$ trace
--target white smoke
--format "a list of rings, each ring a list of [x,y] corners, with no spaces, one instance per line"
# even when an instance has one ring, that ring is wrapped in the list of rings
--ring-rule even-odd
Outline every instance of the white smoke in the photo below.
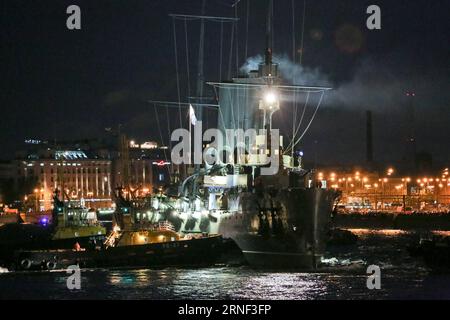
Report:
[[[274,55],[274,62],[279,63],[279,70],[283,79],[291,84],[309,86],[324,86],[334,88],[327,93],[323,106],[335,106],[351,108],[372,108],[376,110],[390,109],[400,106],[404,103],[404,99],[405,91],[411,88],[423,91],[429,91],[425,80],[414,84],[412,79],[391,71],[388,67],[381,63],[377,63],[370,59],[363,60],[359,65],[350,80],[342,83],[333,83],[320,69],[305,67],[295,63],[286,55]],[[263,60],[261,54],[247,59],[247,60],[241,68],[241,73],[248,73],[253,70],[257,70],[259,65]]]
[[[327,98],[328,103],[345,107],[368,108],[380,109],[391,108],[400,104],[404,98],[404,91],[408,87],[404,84],[409,82],[407,79],[401,79],[387,68],[376,64],[370,60],[364,60],[359,66],[353,76],[351,81],[343,83],[330,92]]]
[[[258,70],[259,66],[263,61],[263,57],[261,55],[257,55],[257,56],[247,58],[246,62],[241,66],[240,71],[242,73],[248,74],[252,71],[254,70]]]
[[[279,65],[279,70],[283,79],[287,81],[291,84],[297,85],[320,86],[329,86],[330,82],[327,76],[323,74],[320,70],[302,66],[293,62],[287,55],[275,55],[273,61]],[[248,59],[240,69],[241,72],[247,74],[253,70],[258,70],[259,65],[264,61],[263,57],[260,55],[248,58]]]

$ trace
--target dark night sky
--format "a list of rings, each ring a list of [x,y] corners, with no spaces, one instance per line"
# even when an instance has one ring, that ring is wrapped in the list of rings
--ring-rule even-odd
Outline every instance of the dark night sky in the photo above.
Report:
[[[0,144],[3,158],[8,158],[18,149],[25,138],[82,138],[104,135],[104,128],[123,124],[128,134],[136,138],[159,137],[153,108],[146,99],[164,99],[177,100],[175,76],[172,22],[168,13],[200,14],[201,0],[88,0],[32,0],[1,0],[1,91]],[[395,1],[331,0],[308,0],[305,28],[304,65],[313,76],[332,85],[336,90],[327,98],[303,144],[306,153],[311,154],[317,140],[319,162],[357,163],[364,159],[365,109],[374,111],[375,139],[375,157],[377,161],[394,162],[404,157],[406,132],[405,113],[408,103],[404,93],[410,89],[416,92],[415,106],[418,149],[431,152],[437,164],[447,164],[450,157],[449,138],[450,102],[450,0]],[[292,56],[291,0],[275,0],[275,53]],[[248,54],[249,58],[261,53],[264,47],[264,0],[250,0]],[[207,25],[206,44],[206,80],[219,80],[220,24]],[[365,28],[366,9],[369,4],[378,4],[382,11],[382,31],[370,31]],[[66,7],[72,4],[80,5],[82,12],[82,31],[69,31],[66,27]],[[241,21],[238,28],[239,66],[244,64],[246,14],[247,0],[242,0],[239,10]],[[235,14],[229,5],[233,0],[207,0],[207,14],[231,16]],[[195,78],[198,22],[188,24],[191,63],[191,80]],[[181,81],[186,84],[186,63],[183,22],[177,22]],[[225,24],[223,73],[227,76],[230,38],[229,26]],[[303,0],[296,0],[297,45],[300,38]],[[171,109],[169,115],[172,130],[178,116]],[[159,121],[167,123],[166,113],[159,111]],[[290,118],[288,110],[282,116]]]

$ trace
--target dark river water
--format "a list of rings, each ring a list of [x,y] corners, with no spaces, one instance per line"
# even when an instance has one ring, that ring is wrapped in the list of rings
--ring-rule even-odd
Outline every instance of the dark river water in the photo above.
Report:
[[[380,231],[356,230],[360,238],[357,245],[330,249],[326,256],[328,267],[320,272],[314,273],[257,271],[246,267],[218,267],[201,269],[123,270],[84,270],[81,274],[81,289],[73,291],[68,289],[66,283],[68,275],[64,272],[40,272],[18,273],[8,272],[0,274],[0,299],[197,299],[275,299],[300,300],[323,299],[450,299],[450,275],[434,275],[419,260],[409,257],[405,247],[417,238],[416,233],[385,230]],[[367,289],[367,265],[378,265],[381,269],[381,290]]]

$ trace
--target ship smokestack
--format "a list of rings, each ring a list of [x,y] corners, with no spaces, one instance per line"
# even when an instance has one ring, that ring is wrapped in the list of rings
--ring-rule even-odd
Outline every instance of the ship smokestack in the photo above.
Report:
[[[371,164],[373,161],[373,127],[372,112],[370,111],[366,111],[366,159],[368,164]]]

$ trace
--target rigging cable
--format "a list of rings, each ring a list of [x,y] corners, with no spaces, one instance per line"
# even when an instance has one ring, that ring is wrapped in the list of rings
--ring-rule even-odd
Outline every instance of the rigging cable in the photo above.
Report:
[[[232,121],[233,125],[233,129],[235,130],[237,129],[236,126],[236,121],[234,113],[234,108],[230,108],[231,110]],[[231,105],[233,105],[233,103],[234,99],[233,99],[231,90],[227,90],[229,91],[229,96]],[[238,94],[237,92],[236,95]]]
[[[306,111],[310,96],[310,92],[307,92],[307,95],[305,103],[302,114],[300,118],[300,120],[297,126],[293,135],[293,137],[289,145],[288,146],[287,150],[290,150],[291,147],[294,148],[293,144],[297,136],[303,122]]]
[[[155,102],[153,105],[155,113],[155,117],[157,122],[157,125],[161,140],[161,144],[164,145],[163,137],[160,125],[158,114]],[[168,160],[166,152],[166,149],[164,149],[164,153],[165,161],[169,161]]]
[[[249,27],[249,18],[250,4],[250,0],[247,0],[246,20],[246,36],[245,53],[244,60],[247,59],[248,55],[248,45]]]
[[[325,93],[326,92],[322,91],[320,99],[312,117],[310,121],[302,134],[299,138],[293,145],[292,147],[295,147],[303,138],[309,129],[311,125],[314,120],[317,113],[320,107],[324,97]]]
[[[306,15],[306,0],[304,0],[302,21],[302,25],[301,42],[299,63],[302,68],[303,62],[304,40],[305,25]],[[298,132],[303,121],[309,98],[309,91],[308,94],[306,102],[304,108],[297,131],[296,132],[295,136],[297,136]],[[291,147],[294,149],[297,143],[293,143],[295,144]],[[321,100],[323,97],[324,91],[323,93],[322,91],[322,95]],[[303,132],[306,133],[306,132],[307,131]],[[295,64],[295,59],[294,62]],[[302,136],[303,137],[304,133]]]
[[[173,24],[174,42],[175,58],[176,76],[177,90],[178,96],[179,110],[179,114],[180,128],[183,128],[182,119],[181,101],[180,84],[179,76],[178,63],[178,53],[177,46],[176,27],[176,22],[174,18],[173,20]]]
[[[294,0],[292,0],[292,28],[293,32],[292,32],[293,57],[293,61],[295,65],[296,57],[296,44],[295,23],[295,5]],[[294,108],[293,112],[292,133],[292,137],[291,142],[295,140],[296,135],[295,134],[296,131],[295,126],[297,122],[297,90],[295,90],[294,93]],[[295,86],[296,82],[296,74],[294,70],[294,76],[293,83]],[[292,148],[292,154],[291,156],[293,157],[294,148],[293,150]]]
[[[220,116],[220,120],[221,119],[224,130],[226,129],[225,123],[222,111],[219,103],[218,109],[217,107]],[[218,97],[217,99],[218,96],[217,87],[215,86],[213,86],[214,93],[217,101]],[[219,123],[218,124],[219,126]]]
[[[239,25],[237,21],[236,23],[236,40],[235,38],[236,46],[236,74],[239,74]],[[236,5],[235,8],[235,19],[238,19],[238,5]]]
[[[239,45],[239,31],[238,26],[239,28],[238,22],[236,22],[236,40],[235,38],[236,46],[236,75],[240,74],[239,73],[239,53],[238,49]],[[237,127],[240,128],[240,105],[241,101],[239,95],[239,93],[236,93],[237,119]],[[236,4],[235,7],[235,19],[239,18],[238,17],[238,4]]]
[[[233,53],[234,37],[234,33],[235,25],[233,22],[231,32],[231,38],[230,51],[229,60],[228,75],[228,79],[231,79],[232,59]]]
[[[166,105],[166,114],[167,122],[168,138],[169,150],[172,151],[171,133],[170,119],[169,114],[169,109]],[[173,172],[173,166],[174,166],[172,162],[171,163],[171,172]]]
[[[187,23],[187,19],[184,19],[185,36],[186,54],[186,59],[187,73],[188,97],[192,96],[191,95],[190,80],[190,75],[189,56],[188,40]]]
[[[304,40],[305,25],[306,15],[306,0],[304,0],[303,6],[302,27],[301,39],[300,54],[300,58],[299,63],[301,67],[303,62]],[[309,91],[308,94],[306,101],[300,121],[298,126],[293,136],[293,140],[291,142],[290,147],[292,147],[292,154],[294,151],[295,145],[298,143],[306,132],[305,131],[299,141],[292,144],[292,142],[294,142],[303,121],[307,105],[309,98]],[[295,23],[294,2],[294,0],[292,0],[293,14],[293,23]],[[296,83],[296,75],[294,72],[294,86]],[[295,103],[296,105],[296,96],[297,92],[295,91],[294,90]],[[294,51],[294,64],[296,63],[295,52],[295,48]],[[295,105],[295,116],[296,118],[296,112],[297,108]],[[295,37],[294,39],[294,45],[295,43]],[[321,93],[324,94],[324,92]]]
[[[223,56],[223,38],[224,28],[224,24],[225,23],[221,22],[221,27],[220,38],[221,36],[220,43],[220,59],[219,76],[219,80],[222,81],[222,74]]]
[[[300,58],[300,62],[299,60],[301,67],[303,63],[304,39],[305,24],[306,14],[306,0],[304,0],[303,13],[302,28],[301,41]]]
[[[166,111],[167,125],[168,140],[169,144],[170,151],[171,150],[172,150],[171,133],[171,128],[170,119],[171,119],[169,114],[169,110],[168,106],[165,107]]]

